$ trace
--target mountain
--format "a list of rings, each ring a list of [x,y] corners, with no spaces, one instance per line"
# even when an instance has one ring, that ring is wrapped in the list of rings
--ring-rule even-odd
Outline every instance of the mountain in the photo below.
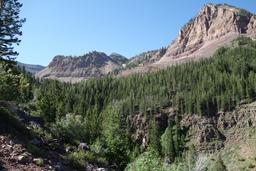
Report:
[[[120,65],[121,65],[127,62],[129,60],[127,58],[117,53],[113,53],[108,56],[115,61]]]
[[[66,82],[75,82],[88,79],[91,78],[97,77],[101,77],[110,73],[117,69],[121,68],[123,63],[127,61],[128,60],[124,57],[116,53],[114,53],[109,56],[102,52],[98,52],[94,51],[89,53],[82,56],[77,57],[65,56],[56,56],[48,66],[43,70],[36,74],[36,77],[42,79],[49,78],[53,79],[57,79]]]
[[[26,71],[31,73],[34,74],[35,74],[39,72],[45,68],[44,66],[38,65],[26,64],[19,62],[17,62],[17,65],[22,68],[23,68],[24,66]]]
[[[159,60],[166,51],[166,48],[161,48],[163,49],[148,51],[149,52],[144,52],[131,58],[127,64],[128,67],[132,68],[137,66],[141,66],[153,63]]]
[[[248,11],[225,4],[206,4],[201,9],[197,15],[181,28],[177,37],[168,47],[142,53],[128,60],[121,55],[114,53],[108,56],[106,54],[99,52],[93,52],[77,58],[72,57],[56,56],[47,68],[37,74],[37,77],[42,78],[49,78],[58,79],[64,81],[70,81],[75,82],[86,79],[96,77],[100,77],[111,73],[118,74],[118,76],[124,76],[136,73],[145,73],[155,71],[178,63],[210,57],[220,47],[230,45],[232,41],[241,36],[248,37],[255,39],[256,37],[256,16]]]
[[[134,67],[129,67],[125,70],[118,74],[122,76],[136,73],[142,73],[154,71],[158,70],[167,66],[191,60],[197,60],[203,58],[209,57],[220,47],[230,45],[232,41],[241,36],[249,37],[255,39],[256,37],[256,16],[248,11],[225,4],[205,4],[199,12],[196,17],[192,18],[189,22],[182,27],[176,39],[165,49],[164,48],[156,51],[147,52],[137,56],[129,62]]]
[[[179,32],[178,36],[168,48],[166,52],[160,60],[156,64],[164,65],[167,64],[171,64],[192,59],[196,59],[211,56],[219,47],[227,45],[233,40],[240,36],[244,36],[254,38],[256,38],[256,16],[253,14],[243,9],[241,9],[225,4],[221,4],[215,5],[211,4],[207,4],[200,10],[197,16],[189,21]]]

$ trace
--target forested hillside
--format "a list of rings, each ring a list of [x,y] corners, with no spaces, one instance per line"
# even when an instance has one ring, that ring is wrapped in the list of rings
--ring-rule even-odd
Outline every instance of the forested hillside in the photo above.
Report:
[[[113,77],[109,74],[75,84],[65,83],[55,80],[37,80],[23,69],[18,68],[14,58],[19,54],[13,48],[20,43],[19,37],[22,33],[20,29],[25,21],[19,17],[20,9],[22,5],[18,0],[0,0],[0,165],[0,170],[11,170],[15,169],[28,170],[49,170],[53,171],[88,170],[93,170],[160,171],[186,171],[209,170],[213,171],[240,170],[253,170],[256,166],[255,134],[256,130],[256,41],[248,37],[254,33],[254,15],[246,13],[242,13],[241,9],[236,9],[236,18],[244,26],[240,16],[247,16],[245,24],[249,28],[247,37],[241,37],[235,40],[228,46],[218,49],[211,58],[188,62],[170,67],[153,73],[135,74],[124,77]],[[101,61],[104,66],[110,61],[119,66],[128,60],[118,54],[107,55],[94,52],[87,58],[82,57],[74,59],[81,65],[80,60],[86,60],[89,67],[97,59],[105,59]],[[231,16],[235,16],[232,11],[233,7],[225,5],[206,5],[200,16],[214,9],[213,18],[219,6],[221,11],[228,9]],[[59,56],[55,58],[53,65],[62,66],[63,60],[68,69],[77,69],[77,65],[70,65],[69,58]],[[151,58],[144,54],[135,65],[145,62],[156,61],[164,54],[157,53]],[[170,54],[176,53],[169,47],[166,51]],[[186,37],[181,34],[182,40],[187,43]],[[165,53],[165,48],[159,51]],[[248,26],[249,18],[252,22]],[[190,51],[190,46],[185,47]],[[185,26],[185,30],[191,33]],[[177,53],[181,52],[179,47]]]
[[[212,116],[216,115],[218,111],[230,111],[241,102],[253,100],[256,92],[255,86],[256,82],[256,42],[248,38],[239,38],[233,42],[232,46],[228,48],[221,48],[216,52],[212,58],[198,62],[192,62],[172,67],[155,73],[142,75],[137,75],[121,78],[116,78],[108,77],[100,79],[95,79],[77,84],[73,84],[61,83],[57,81],[47,80],[40,84],[35,91],[36,100],[31,105],[35,106],[34,114],[43,118],[45,122],[52,126],[53,133],[67,143],[74,143],[74,141],[82,141],[92,145],[96,143],[97,145],[106,150],[103,156],[108,163],[115,163],[123,168],[138,155],[149,148],[142,148],[132,140],[129,134],[129,126],[128,117],[139,112],[149,119],[149,146],[159,152],[159,157],[166,155],[161,152],[161,143],[159,138],[165,132],[158,129],[153,118],[155,114],[168,107],[173,107],[176,111],[178,116],[191,115]],[[179,129],[179,120],[173,123],[171,121],[166,129],[176,127],[174,133],[167,133],[170,141],[170,134],[173,135],[174,144],[178,143],[178,147],[167,146],[172,149],[169,155],[172,162],[175,156],[181,155],[184,134]],[[177,138],[178,134],[181,138]]]

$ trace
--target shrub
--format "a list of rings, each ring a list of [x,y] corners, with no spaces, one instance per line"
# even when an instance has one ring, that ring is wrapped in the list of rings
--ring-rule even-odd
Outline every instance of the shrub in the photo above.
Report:
[[[142,171],[146,170],[162,171],[163,169],[162,160],[161,162],[160,158],[157,153],[152,150],[148,151],[139,156],[133,163],[129,164],[125,170],[126,171]]]
[[[68,154],[69,155],[65,158],[69,161],[70,165],[71,166],[77,169],[81,169],[81,170],[85,168],[86,166],[86,159],[85,161],[86,154],[84,152],[80,151],[79,152],[75,152]]]
[[[53,134],[54,134],[61,139],[66,142],[73,142],[76,140],[85,142],[89,142],[88,137],[89,137],[87,132],[86,129],[86,122],[83,118],[82,116],[78,115],[71,114],[67,114],[64,118],[62,118],[55,123],[52,128]]]
[[[100,166],[107,166],[108,164],[106,158],[99,156],[94,153],[89,151],[85,152],[84,151],[81,151],[77,152],[73,152],[67,155],[66,158],[70,163],[70,166],[75,167],[73,168],[81,169],[81,170],[85,168],[87,164],[88,163],[92,163],[96,164]]]

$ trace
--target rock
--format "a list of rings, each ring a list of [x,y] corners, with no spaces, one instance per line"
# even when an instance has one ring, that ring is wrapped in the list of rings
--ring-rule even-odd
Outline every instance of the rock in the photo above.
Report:
[[[215,5],[213,4],[207,4],[200,10],[197,16],[189,21],[186,25],[182,27],[177,37],[171,44],[164,55],[156,64],[173,63],[190,58],[197,58],[210,57],[219,47],[224,45],[229,44],[235,39],[241,35],[251,37],[256,37],[256,17],[252,14],[241,9],[231,6],[224,4]]]
[[[218,129],[222,130],[226,130],[231,128],[236,125],[236,120],[235,122],[234,114],[230,113],[221,112],[218,114],[219,116],[217,125]]]
[[[15,145],[14,144],[14,143],[11,139],[9,142],[10,147],[11,146]]]
[[[90,149],[88,145],[85,143],[80,143],[78,147],[79,150],[82,151],[86,151]]]
[[[108,169],[106,168],[97,168],[96,171],[108,171]]]
[[[70,153],[68,152],[72,152],[76,149],[73,147],[72,147],[69,146],[65,148],[65,152]]]
[[[36,165],[41,166],[45,165],[44,164],[44,160],[41,158],[36,158],[34,159],[33,160],[33,161]]]
[[[31,162],[31,154],[27,153],[22,153],[24,154],[19,155],[17,159],[18,159],[18,162],[22,164],[26,164]]]
[[[86,169],[86,171],[93,171],[94,170],[94,166],[91,164],[87,164]]]

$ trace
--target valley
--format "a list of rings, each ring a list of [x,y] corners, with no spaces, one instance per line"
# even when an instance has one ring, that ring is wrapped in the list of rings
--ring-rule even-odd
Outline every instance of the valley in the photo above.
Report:
[[[0,21],[5,24],[9,21],[17,21],[9,26],[0,25],[0,104],[0,171],[14,170],[29,171],[85,171],[217,171],[229,171],[256,170],[256,116],[256,16],[250,12],[227,4],[207,4],[202,7],[197,15],[181,28],[178,36],[169,46],[141,53],[131,58],[127,58],[117,53],[107,54],[103,52],[94,51],[78,56],[71,56],[59,55],[55,56],[47,67],[25,64],[13,60],[9,54],[17,55],[11,45],[20,42],[13,36],[22,35],[19,31],[24,21],[18,17],[21,4],[16,0],[0,1]],[[8,31],[15,26],[14,32]]]

